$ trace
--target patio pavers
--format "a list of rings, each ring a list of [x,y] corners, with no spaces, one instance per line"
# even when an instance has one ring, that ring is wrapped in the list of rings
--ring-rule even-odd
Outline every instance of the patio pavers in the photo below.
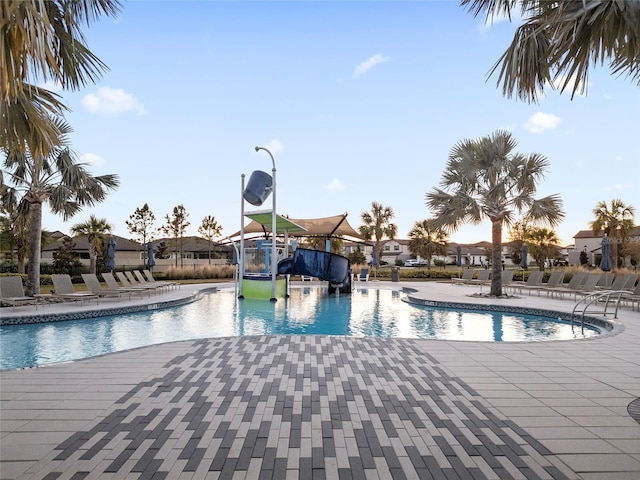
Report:
[[[640,315],[626,310],[620,316],[626,328],[620,334],[587,341],[506,344],[314,336],[216,338],[158,345],[71,363],[33,369],[2,372],[0,417],[1,447],[0,478],[66,479],[71,478],[311,478],[564,479],[631,479],[640,476],[640,425],[629,414],[626,406],[640,395]],[[461,296],[466,287],[417,285],[424,298]]]

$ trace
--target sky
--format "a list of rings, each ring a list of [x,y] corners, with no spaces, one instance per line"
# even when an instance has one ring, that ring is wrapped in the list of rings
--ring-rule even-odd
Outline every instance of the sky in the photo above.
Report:
[[[510,131],[518,142],[516,152],[544,154],[550,165],[538,188],[536,197],[559,193],[567,217],[555,230],[565,246],[579,230],[588,229],[596,203],[617,198],[640,209],[640,91],[629,78],[612,75],[607,65],[591,69],[586,96],[547,90],[536,105],[504,97],[490,69],[510,43],[517,24],[499,20],[489,24],[465,11],[456,1],[254,1],[125,1],[118,18],[103,18],[84,31],[89,47],[110,69],[99,81],[74,92],[59,92],[71,111],[65,117],[74,130],[69,140],[80,162],[87,162],[93,175],[118,174],[121,184],[104,202],[83,210],[66,222],[44,208],[43,229],[68,233],[72,225],[86,221],[91,213],[110,222],[116,235],[132,239],[124,221],[147,202],[159,228],[176,205],[183,205],[188,214],[187,235],[194,235],[205,216],[213,215],[227,236],[241,229],[241,177],[259,169],[271,173],[272,164],[267,152],[254,150],[257,145],[271,150],[276,163],[277,213],[305,219],[348,213],[349,223],[357,229],[373,201],[392,208],[399,238],[405,238],[415,223],[433,216],[425,204],[425,194],[440,184],[450,150],[461,140],[480,138],[501,129]],[[491,239],[490,224],[466,225],[450,235],[451,242],[468,243]],[[271,199],[259,208],[244,204],[247,211],[271,209]]]

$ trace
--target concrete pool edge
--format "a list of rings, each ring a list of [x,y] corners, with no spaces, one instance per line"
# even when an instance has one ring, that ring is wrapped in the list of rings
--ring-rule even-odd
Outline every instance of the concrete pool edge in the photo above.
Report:
[[[210,293],[217,291],[219,287],[209,287],[197,290],[187,296],[173,299],[125,306],[87,310],[82,310],[75,312],[53,313],[49,314],[43,313],[31,315],[13,316],[3,316],[0,319],[0,326],[10,326],[41,323],[51,323],[63,321],[86,319],[125,314],[144,312],[152,310],[158,310],[175,307],[191,303],[201,298],[203,294]]]

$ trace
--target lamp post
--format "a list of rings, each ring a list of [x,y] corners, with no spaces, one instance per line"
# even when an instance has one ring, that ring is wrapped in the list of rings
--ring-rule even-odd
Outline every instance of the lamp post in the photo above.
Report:
[[[271,152],[267,148],[256,146],[255,149],[256,153],[263,149],[270,156],[272,163],[272,243],[271,266],[272,288],[271,301],[277,301],[276,294],[277,255],[276,240],[276,167],[274,158]]]

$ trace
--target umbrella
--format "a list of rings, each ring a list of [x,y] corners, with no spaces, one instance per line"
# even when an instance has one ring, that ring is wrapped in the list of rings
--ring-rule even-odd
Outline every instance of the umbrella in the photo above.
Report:
[[[600,267],[603,272],[608,272],[612,270],[612,262],[610,252],[610,241],[607,235],[605,234],[601,242],[601,248],[602,256],[600,264]]]
[[[153,246],[151,242],[147,242],[147,259],[146,264],[148,268],[152,268],[155,264]]]
[[[528,249],[526,244],[523,244],[521,254],[521,259],[520,266],[522,269],[526,269],[528,264],[528,257],[527,259],[528,253]]]
[[[461,266],[462,265],[461,250],[461,246],[457,246],[456,249],[456,264],[457,266]]]
[[[108,241],[107,248],[107,266],[110,270],[114,270],[115,268],[115,259],[116,243],[114,238],[110,237]]]

